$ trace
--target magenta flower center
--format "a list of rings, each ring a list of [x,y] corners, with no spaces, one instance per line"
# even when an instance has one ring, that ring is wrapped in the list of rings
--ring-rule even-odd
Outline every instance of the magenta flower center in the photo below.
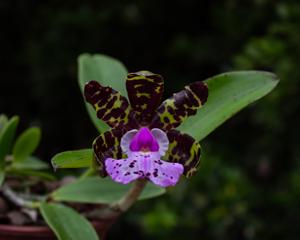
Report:
[[[122,150],[128,157],[121,160],[110,158],[105,159],[105,165],[107,173],[111,176],[114,181],[125,184],[140,178],[143,179],[147,179],[153,182],[153,183],[162,187],[174,186],[178,181],[184,170],[183,164],[178,163],[168,162],[161,159],[165,154],[168,149],[169,143],[166,133],[156,127],[150,131],[146,126],[138,130],[134,129],[129,131],[123,135],[120,143]]]
[[[134,152],[143,151],[148,151],[155,152],[159,150],[159,145],[157,141],[151,132],[147,127],[144,127],[140,129],[133,138],[130,144],[130,150]]]

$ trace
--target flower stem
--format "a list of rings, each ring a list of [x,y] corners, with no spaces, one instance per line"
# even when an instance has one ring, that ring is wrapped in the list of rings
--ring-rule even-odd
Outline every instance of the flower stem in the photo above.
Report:
[[[23,207],[30,208],[34,209],[39,207],[40,203],[39,201],[33,201],[27,200],[23,198],[12,190],[10,187],[5,184],[1,187],[1,192],[2,192],[4,196],[17,206],[19,207]]]
[[[135,181],[133,186],[120,200],[115,203],[112,204],[111,207],[116,210],[122,212],[126,212],[137,200],[139,196],[143,190],[146,185],[147,181],[143,179],[138,179],[140,180]]]
[[[132,187],[122,198],[115,202],[102,209],[97,209],[93,210],[90,212],[84,215],[90,218],[97,218],[101,219],[106,218],[116,218],[129,209],[137,200],[147,183],[147,181],[143,179],[140,179],[134,182]]]

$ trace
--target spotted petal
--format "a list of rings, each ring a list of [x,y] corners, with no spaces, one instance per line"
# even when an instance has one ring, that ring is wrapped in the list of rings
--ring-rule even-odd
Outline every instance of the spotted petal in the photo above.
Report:
[[[181,163],[184,167],[184,175],[188,177],[192,176],[196,172],[200,162],[200,158],[201,150],[200,145],[195,139],[190,136],[186,134],[180,133],[179,131],[175,130],[171,130],[167,132],[167,134],[169,141],[169,148],[165,157],[168,161],[173,162]]]
[[[127,77],[126,84],[129,100],[132,107],[137,113],[137,117],[139,121],[143,125],[147,125],[152,118],[155,109],[159,106],[162,96],[164,88],[164,82],[162,76],[158,75],[159,74],[154,74],[148,71],[142,71],[134,73],[129,73]]]
[[[195,115],[198,109],[206,102],[208,95],[208,89],[206,84],[201,82],[195,82],[190,85],[186,86],[185,89],[175,94],[170,98],[164,101],[158,108],[156,112],[150,125],[151,128],[159,128],[165,130],[169,130],[178,127],[188,116]]]
[[[113,158],[107,158],[105,161],[106,170],[107,172],[111,177],[114,181],[124,184],[126,184],[143,176],[143,172],[139,169],[142,169],[141,164],[140,162],[137,162],[137,160],[133,158],[121,159],[118,160]]]
[[[166,187],[175,185],[178,181],[180,177],[184,170],[183,166],[178,163],[173,163],[167,162],[160,160],[160,156],[159,152],[132,152],[127,159],[122,159],[118,160],[111,158],[106,158],[105,163],[106,169],[108,173],[114,181],[124,184],[128,183],[139,178],[145,178],[162,187]]]
[[[125,126],[125,125],[129,124],[130,120],[131,109],[128,102],[126,98],[119,93],[110,87],[105,87],[100,84],[96,81],[90,81],[85,85],[84,94],[87,101],[93,106],[97,113],[97,117],[107,123],[111,127]]]
[[[104,160],[109,157],[115,158],[118,159],[122,158],[122,151],[120,145],[121,138],[123,135],[125,130],[123,129],[112,129],[100,135],[94,140],[93,147],[94,151],[95,165],[97,168],[101,176],[103,177],[107,176],[107,173],[104,166]]]
[[[172,186],[176,185],[179,180],[180,176],[184,173],[184,168],[182,164],[176,163],[172,163],[161,160],[157,160],[153,161],[150,163],[149,170],[150,175],[148,176],[149,180],[153,182],[153,183],[162,187],[165,187]]]

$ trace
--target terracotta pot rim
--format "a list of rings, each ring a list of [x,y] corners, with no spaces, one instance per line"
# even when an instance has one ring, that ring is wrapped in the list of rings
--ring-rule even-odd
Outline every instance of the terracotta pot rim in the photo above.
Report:
[[[33,232],[36,236],[55,236],[53,232],[49,226],[45,225],[22,225],[0,224],[0,234],[5,234],[5,233],[16,236],[32,236]],[[103,230],[104,229],[103,224],[105,223],[109,225],[113,224],[116,220],[118,218],[109,218],[107,219],[97,219],[90,221],[95,228],[99,230]]]
[[[22,226],[6,224],[0,224],[0,230],[1,234],[8,233],[11,235],[18,236],[30,236],[34,233],[35,235],[50,236],[54,236],[54,234],[51,229],[47,226],[40,226],[28,225]]]

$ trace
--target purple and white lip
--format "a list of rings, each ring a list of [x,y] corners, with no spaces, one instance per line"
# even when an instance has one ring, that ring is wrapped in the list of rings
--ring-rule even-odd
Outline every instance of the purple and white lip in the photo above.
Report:
[[[155,184],[162,187],[175,186],[184,170],[183,164],[177,163],[172,163],[161,160],[161,157],[163,157],[168,149],[169,141],[166,135],[162,130],[155,128],[150,131],[147,127],[143,127],[139,130],[135,129],[129,131],[122,137],[121,144],[122,152],[126,154],[128,158],[120,159],[107,158],[105,161],[105,167],[107,172],[114,181],[124,184],[130,183],[130,182],[140,178],[148,179]]]

